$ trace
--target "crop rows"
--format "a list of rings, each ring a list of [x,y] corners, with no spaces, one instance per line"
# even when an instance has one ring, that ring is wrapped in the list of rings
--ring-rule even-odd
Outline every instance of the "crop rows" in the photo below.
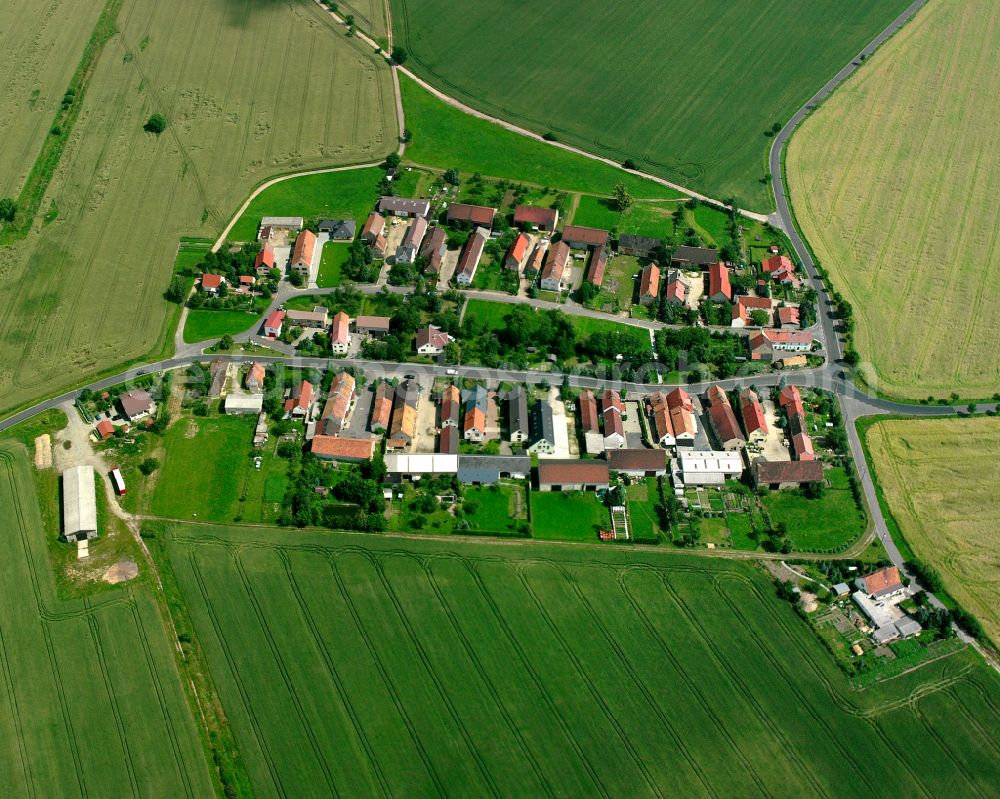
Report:
[[[220,530],[220,538],[191,537],[177,524],[167,546],[210,660],[244,755],[266,746],[275,778],[258,780],[260,794],[288,795],[307,781],[330,773],[335,791],[345,795],[360,791],[344,774],[361,781],[367,794],[448,794],[461,789],[484,795],[722,796],[806,793],[823,797],[877,794],[886,786],[924,796],[935,795],[935,785],[915,766],[926,753],[955,787],[977,794],[976,774],[1000,767],[1000,753],[994,744],[977,745],[972,753],[950,729],[989,730],[997,725],[1000,688],[964,652],[861,694],[853,694],[817,640],[749,569],[675,557],[632,564],[535,547],[510,551],[470,544],[473,554],[380,541],[360,547],[356,536],[335,536],[337,543],[271,544],[265,532]],[[266,681],[268,697],[253,689]]]
[[[42,526],[24,452],[0,446],[0,523],[10,533],[6,555],[0,566],[0,766],[7,795],[46,796],[131,796],[168,795],[193,799],[212,791],[207,769],[158,614],[148,594],[127,587],[103,594],[100,598],[58,602],[54,599]]]

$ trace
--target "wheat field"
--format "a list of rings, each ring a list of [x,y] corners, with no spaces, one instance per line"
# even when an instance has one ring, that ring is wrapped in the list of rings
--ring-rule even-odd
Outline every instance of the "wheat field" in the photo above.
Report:
[[[867,440],[874,467],[890,509],[916,556],[939,569],[947,589],[967,610],[977,616],[993,640],[1000,640],[1000,500],[995,489],[1000,483],[1000,420],[984,416],[950,420],[883,420],[867,430]]]
[[[992,0],[932,1],[805,122],[792,138],[787,157],[787,175],[799,224],[837,288],[850,300],[857,320],[856,344],[874,388],[889,394],[912,399],[956,393],[973,400],[990,395],[1000,387],[1000,361],[995,357],[1000,309],[1000,138],[997,134],[997,110],[1000,99],[1000,19]]]
[[[0,409],[13,407],[118,364],[148,354],[163,336],[167,307],[161,296],[168,283],[180,234],[215,236],[253,186],[269,176],[302,168],[377,160],[394,148],[397,134],[389,72],[372,52],[343,33],[315,3],[303,0],[240,4],[226,0],[182,0],[167,4],[144,0],[126,0],[117,17],[118,32],[106,45],[87,88],[82,110],[42,203],[42,212],[27,237],[0,249]],[[143,132],[143,124],[152,112],[165,115],[170,124],[160,137]]]

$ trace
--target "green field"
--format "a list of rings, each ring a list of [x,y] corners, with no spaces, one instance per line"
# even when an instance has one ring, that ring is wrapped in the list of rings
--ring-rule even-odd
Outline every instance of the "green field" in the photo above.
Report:
[[[745,564],[634,550],[380,538],[324,532],[283,534],[279,543],[272,530],[171,525],[166,548],[258,795],[655,796],[809,796],[991,795],[1000,763],[1000,748],[990,733],[1000,722],[1000,681],[967,649],[864,692],[853,691],[820,642],[759,573]]]
[[[317,285],[322,288],[339,286],[341,280],[342,266],[349,260],[350,251],[347,243],[341,243],[327,242],[324,246],[319,271],[317,277]]]
[[[261,217],[270,215],[279,216],[301,216],[307,219],[322,217],[355,219],[359,232],[378,199],[378,183],[385,172],[377,167],[369,167],[301,176],[279,182],[262,191],[250,204],[230,232],[229,239],[233,241],[252,241],[256,238]]]
[[[594,492],[567,492],[555,491],[549,492],[531,491],[530,500],[532,537],[539,539],[557,539],[592,542],[598,541],[598,532],[603,529],[610,529],[610,513]]]
[[[619,212],[611,207],[611,201],[606,198],[584,195],[580,199],[572,220],[573,224],[595,227],[609,230],[613,228],[621,234],[629,234],[665,238],[673,232],[672,216],[679,204],[675,202],[669,203],[639,202],[634,203],[624,212]]]
[[[242,333],[253,326],[260,319],[259,315],[241,311],[189,309],[183,333],[185,343],[200,342],[221,337],[221,335]]]
[[[60,134],[68,139],[40,204],[40,214],[26,236],[0,250],[0,409],[11,408],[159,348],[171,308],[164,300],[180,234],[215,237],[256,184],[279,172],[377,160],[396,147],[397,134],[390,75],[383,61],[358,41],[345,36],[313,2],[251,3],[242,9],[229,0],[181,0],[168,4],[145,0],[122,0],[115,34],[107,41],[88,79],[73,129]],[[28,18],[39,3],[22,0],[9,16],[18,19],[17,32],[5,23],[3,41],[14,62],[31,64],[31,48],[51,40],[30,35]],[[44,12],[66,27],[86,26],[93,12],[63,1]],[[82,45],[74,52],[37,52],[35,62],[54,57],[58,69],[75,68],[82,55]],[[143,132],[143,124],[154,111],[167,117],[169,127],[159,136]],[[19,88],[10,107],[4,91],[0,114],[28,112]],[[65,88],[38,84],[57,105]],[[46,120],[37,130],[47,134],[52,114],[39,112]],[[19,143],[16,151],[28,153],[31,148]]]
[[[205,417],[184,416],[176,420],[165,433],[163,444],[165,452],[162,465],[157,475],[149,510],[156,515],[172,519],[196,519],[210,521],[232,521],[238,513],[242,486],[246,470],[252,467],[250,456],[256,416],[237,416],[214,415]]]
[[[846,473],[841,466],[825,470],[824,474],[830,485],[821,499],[807,499],[796,490],[772,491],[761,498],[761,503],[771,518],[772,525],[783,522],[787,525],[789,537],[795,549],[805,551],[823,551],[841,548],[854,541],[864,532],[866,520],[864,515],[858,508],[849,487]]]
[[[475,173],[572,191],[610,195],[618,182],[623,182],[634,196],[648,198],[677,198],[682,194],[651,181],[637,178],[611,166],[538,142],[462,112],[436,98],[413,81],[401,76],[400,81],[407,126],[413,133],[413,140],[407,145],[406,157],[409,161],[442,169],[453,167],[465,172]]]
[[[56,534],[42,525],[28,455],[20,446],[0,443],[0,521],[7,546],[0,567],[0,768],[5,796],[160,796],[201,798],[214,795],[214,786],[159,611],[144,580],[91,597],[62,602],[55,598],[45,538]]]
[[[1000,234],[996,198],[1000,190],[1000,146],[994,109],[1000,85],[1000,23],[993,0],[929,3],[806,121],[791,139],[787,155],[787,175],[797,221],[820,262],[829,270],[832,285],[851,303],[856,324],[855,343],[867,382],[879,391],[910,400],[949,396],[953,391],[970,400],[988,397],[1000,387],[1000,363],[995,356],[1000,295]]]
[[[763,133],[787,118],[910,3],[905,0],[821,0],[803,5],[799,0],[775,0],[765,6],[721,0],[640,2],[611,10],[603,0],[581,0],[534,5],[509,2],[478,3],[455,14],[450,0],[392,0],[396,39],[410,51],[407,67],[452,96],[487,113],[620,162],[630,157],[642,168],[720,199],[735,194],[742,206],[764,211],[773,207],[770,187],[762,183],[770,140]]]

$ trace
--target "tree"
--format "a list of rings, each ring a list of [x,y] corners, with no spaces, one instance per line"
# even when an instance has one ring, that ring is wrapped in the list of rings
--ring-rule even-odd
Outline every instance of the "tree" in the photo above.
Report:
[[[769,315],[764,309],[755,309],[751,311],[751,321],[756,326],[762,327],[767,326],[770,320]]]
[[[850,366],[857,366],[860,361],[860,356],[854,349],[849,349],[844,352],[843,359],[846,364]]]
[[[149,476],[159,467],[160,463],[156,458],[148,457],[139,464],[139,471],[145,476]]]
[[[802,487],[802,493],[806,498],[813,499],[818,499],[822,497],[825,490],[825,484],[821,481],[806,482]]]
[[[412,131],[408,128],[404,128],[402,134],[400,138],[403,143],[409,143],[412,139]]]
[[[153,133],[157,135],[161,134],[167,128],[167,119],[161,114],[155,113],[149,117],[143,128],[146,132]]]
[[[623,168],[627,170],[633,170],[633,171],[637,170],[637,166],[635,162],[631,159],[626,159],[622,164]]]
[[[17,209],[16,203],[13,198],[6,197],[1,199],[0,200],[0,221],[5,221],[10,222],[14,220]]]
[[[406,62],[408,55],[406,49],[398,45],[393,47],[391,54],[391,59],[397,64],[401,65]]]
[[[459,183],[459,174],[456,168],[450,168],[443,173],[442,178],[446,183],[457,186]]]
[[[187,288],[184,280],[179,276],[174,276],[171,281],[169,286],[164,296],[167,301],[178,304],[182,304],[187,294]]]
[[[222,336],[218,344],[218,350],[231,350],[233,346],[234,342],[232,335],[228,333]]]
[[[385,160],[385,164],[388,169],[397,169],[401,161],[400,156],[396,153],[390,153]]]
[[[613,205],[618,212],[623,212],[629,208],[632,204],[633,200],[624,183],[619,182],[614,186],[613,199]]]

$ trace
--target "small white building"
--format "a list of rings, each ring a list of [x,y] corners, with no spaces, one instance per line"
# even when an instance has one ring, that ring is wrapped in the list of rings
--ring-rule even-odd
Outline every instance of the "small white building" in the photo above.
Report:
[[[63,474],[63,533],[66,540],[71,542],[96,538],[97,532],[95,477],[93,465],[80,465],[66,470]]]
[[[681,479],[685,485],[722,485],[726,479],[739,477],[743,471],[742,455],[739,451],[691,450],[678,450]]]
[[[231,393],[226,396],[224,403],[224,410],[226,414],[260,414],[262,410],[264,395],[261,393],[247,394],[241,393]]]

